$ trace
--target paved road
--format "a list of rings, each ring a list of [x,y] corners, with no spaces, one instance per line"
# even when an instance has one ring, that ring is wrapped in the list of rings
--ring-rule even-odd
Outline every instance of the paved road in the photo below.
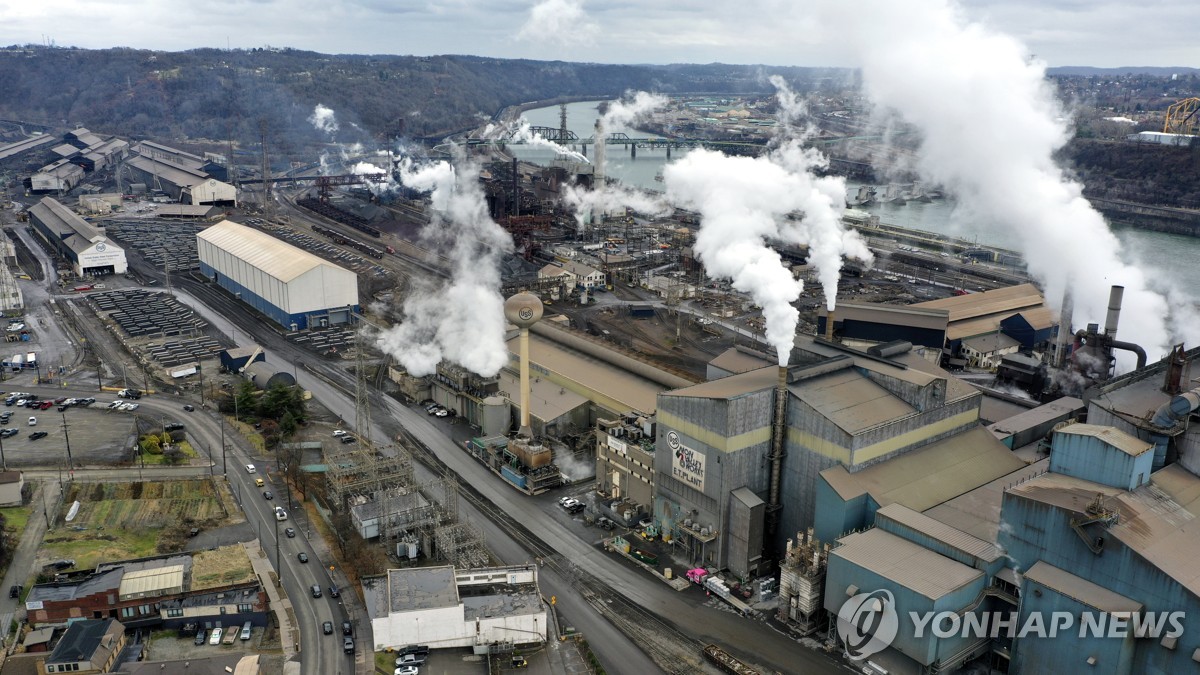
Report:
[[[626,597],[670,621],[699,641],[720,643],[734,653],[782,672],[842,672],[839,666],[826,656],[799,646],[796,641],[771,629],[767,624],[688,602],[678,591],[633,571],[630,567],[584,541],[547,515],[555,507],[553,501],[532,499],[508,487],[458,447],[446,434],[444,425],[381,394],[373,398],[373,438],[395,438],[402,426],[424,443],[464,481],[475,487],[487,500],[522,523],[535,524],[534,533],[578,567]],[[353,398],[346,394],[354,384],[348,373],[292,346],[272,331],[255,330],[270,362],[282,365],[302,361],[321,376],[298,368],[298,382],[325,405],[348,421],[354,419]],[[581,612],[576,625],[586,630],[605,669],[617,672],[652,672],[656,670],[628,640],[615,640],[615,631],[580,625],[589,618],[604,620],[594,613]],[[245,313],[234,301],[197,284],[187,283],[185,290],[176,289],[179,300],[190,305],[221,330],[233,330],[230,320]],[[570,583],[563,583],[561,599],[581,609],[588,603]],[[487,529],[489,546],[518,546],[496,528]],[[460,513],[481,523],[488,517],[472,509],[466,500],[460,500]],[[214,305],[213,309],[198,301],[192,292]],[[623,664],[635,658],[641,662],[634,668]],[[244,333],[253,322],[239,322]],[[340,384],[340,388],[329,385],[329,380]]]

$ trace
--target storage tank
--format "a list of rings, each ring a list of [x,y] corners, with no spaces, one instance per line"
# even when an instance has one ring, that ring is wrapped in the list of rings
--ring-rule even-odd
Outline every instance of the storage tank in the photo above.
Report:
[[[244,377],[254,383],[257,388],[265,390],[278,386],[290,387],[296,385],[296,380],[292,373],[281,369],[274,365],[264,361],[257,361],[247,366],[243,372]]]
[[[510,404],[503,396],[490,396],[483,401],[482,410],[481,429],[483,437],[500,436],[506,435],[510,426]]]

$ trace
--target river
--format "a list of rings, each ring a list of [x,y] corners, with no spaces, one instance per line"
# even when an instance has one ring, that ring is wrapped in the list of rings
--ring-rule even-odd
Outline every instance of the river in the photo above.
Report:
[[[1200,289],[1200,238],[1142,230],[1125,226],[1113,226],[1114,232],[1122,243],[1124,256],[1132,263],[1142,261],[1141,268],[1154,270],[1147,276],[1183,289]],[[1014,233],[1000,229],[984,227],[957,208],[954,200],[936,200],[928,203],[913,203],[902,206],[876,205],[865,210],[879,216],[881,222],[972,240],[984,244],[1020,250]],[[639,148],[635,159],[622,146],[608,146],[606,174],[624,183],[650,190],[663,191],[663,184],[656,179],[667,162],[666,150]],[[599,117],[598,101],[567,103],[567,128],[585,139],[593,135],[595,120]],[[527,110],[523,115],[532,126],[559,127],[559,105]],[[539,163],[548,163],[555,157],[552,151],[512,145],[511,151],[523,160]],[[611,132],[625,131],[632,136],[640,132],[623,128],[613,128]],[[1194,301],[1200,298],[1200,293],[1189,290],[1186,295]],[[686,151],[672,150],[673,160],[683,156]],[[848,182],[848,189],[856,187],[858,183]]]

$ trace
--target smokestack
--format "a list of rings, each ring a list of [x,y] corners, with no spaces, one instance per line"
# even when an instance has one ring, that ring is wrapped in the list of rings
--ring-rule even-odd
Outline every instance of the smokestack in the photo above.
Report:
[[[606,154],[605,135],[602,119],[597,119],[594,128],[594,139],[595,143],[593,163],[594,165],[594,189],[599,189],[604,185],[605,159]]]
[[[1069,343],[1072,338],[1071,327],[1073,315],[1073,297],[1069,284],[1064,292],[1056,345],[1053,364],[1057,368],[1064,368]]]
[[[835,311],[831,308],[827,313],[827,314],[824,338],[828,341],[834,341],[834,331]]]
[[[524,438],[532,438],[530,419],[529,347],[529,328],[541,318],[543,313],[542,303],[539,297],[531,293],[523,291],[509,298],[505,303],[504,309],[507,320],[519,328],[519,355],[521,424],[518,434]]]
[[[1123,300],[1124,286],[1115,285],[1111,287],[1107,316],[1105,324],[1105,335],[1110,338],[1114,338],[1116,334]]]
[[[519,174],[519,165],[518,158],[514,156],[512,159],[512,179],[511,183],[512,201],[512,210],[510,215],[515,216],[520,216],[520,210]]]
[[[779,513],[782,507],[780,497],[781,470],[784,453],[787,424],[787,403],[788,391],[787,387],[788,367],[778,366],[778,379],[775,393],[774,412],[772,423],[771,443],[768,458],[770,463],[769,494],[767,509],[767,535],[764,539],[764,547],[770,551],[774,543],[774,536],[779,526]]]

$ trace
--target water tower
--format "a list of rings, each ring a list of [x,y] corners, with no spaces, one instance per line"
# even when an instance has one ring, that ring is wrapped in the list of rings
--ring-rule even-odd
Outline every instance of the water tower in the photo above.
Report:
[[[519,328],[519,355],[521,424],[518,433],[521,438],[531,439],[530,410],[529,351],[529,328],[543,317],[543,304],[538,296],[523,290],[507,299],[504,306],[505,316],[508,321]]]

